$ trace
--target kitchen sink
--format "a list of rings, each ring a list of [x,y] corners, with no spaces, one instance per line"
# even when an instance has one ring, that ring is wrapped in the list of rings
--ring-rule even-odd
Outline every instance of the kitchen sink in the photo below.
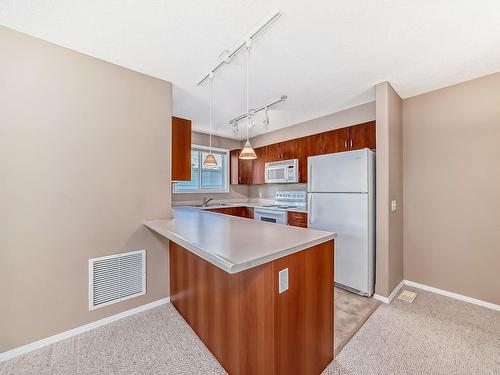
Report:
[[[222,203],[210,203],[208,204],[201,204],[193,205],[193,207],[202,208],[215,208],[231,206],[230,204]]]

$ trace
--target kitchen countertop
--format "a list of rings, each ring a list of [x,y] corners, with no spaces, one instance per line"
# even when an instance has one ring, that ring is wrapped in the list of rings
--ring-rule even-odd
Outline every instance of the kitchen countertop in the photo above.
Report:
[[[144,225],[216,266],[229,273],[237,273],[300,251],[335,238],[335,233],[278,224],[268,223],[186,207],[173,208],[175,218],[167,219],[144,220]]]

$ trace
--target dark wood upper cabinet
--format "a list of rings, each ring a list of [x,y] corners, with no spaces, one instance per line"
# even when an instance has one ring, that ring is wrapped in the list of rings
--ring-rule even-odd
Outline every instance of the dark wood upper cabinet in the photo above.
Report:
[[[243,160],[238,158],[241,152],[241,149],[230,150],[230,184],[234,185],[237,184],[253,184],[253,160]]]
[[[321,134],[322,153],[325,154],[347,151],[349,148],[349,128],[342,128],[322,133]]]
[[[299,183],[306,183],[307,181],[308,167],[308,163],[307,159],[309,155],[308,152],[308,138],[310,137],[304,137],[299,139],[298,138],[299,164]]]
[[[239,155],[241,151],[240,149],[230,150],[230,184],[238,184],[240,179],[239,176]]]
[[[238,159],[239,179],[239,184],[252,184],[253,182],[253,160],[248,160]]]
[[[367,148],[372,149],[376,149],[376,122],[374,121],[369,122],[349,127],[350,135],[349,149],[352,150]]]
[[[265,184],[265,164],[267,161],[267,150],[266,146],[262,146],[264,147],[260,147],[253,149],[258,157],[252,161],[252,174],[253,184]]]
[[[176,117],[172,116],[172,153],[171,157],[172,163],[171,173],[172,173],[171,179],[174,181],[191,181],[191,133],[191,120]]]
[[[254,149],[257,155],[257,159],[250,161],[238,160],[240,150],[235,150],[231,151],[231,184],[261,184],[265,183],[265,163],[270,162],[293,159],[299,159],[299,183],[307,183],[308,165],[308,157],[319,155],[366,148],[376,149],[376,121],[371,121],[366,123],[333,130],[283,142],[276,143]],[[234,155],[232,151],[237,151]]]
[[[298,139],[293,139],[291,140],[282,142],[269,145],[266,146],[267,162],[281,161],[282,160],[296,159],[299,157],[298,144]]]
[[[299,159],[299,144],[298,139],[291,139],[293,140],[286,141],[279,143],[281,150],[281,160]]]
[[[322,135],[320,132],[319,134],[315,134],[307,137],[308,145],[308,156],[314,156],[318,155],[323,154],[322,147]]]
[[[267,162],[272,162],[276,161],[283,160],[281,157],[282,153],[280,143],[274,143],[276,144],[271,144],[266,146]]]

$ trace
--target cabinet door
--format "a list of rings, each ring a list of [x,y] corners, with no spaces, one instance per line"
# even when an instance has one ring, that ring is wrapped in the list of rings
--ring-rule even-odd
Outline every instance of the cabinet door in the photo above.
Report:
[[[253,180],[253,184],[265,184],[265,170],[266,156],[267,154],[265,145],[264,147],[259,147],[254,149],[258,159],[254,159],[252,167],[253,170],[252,175]]]
[[[322,154],[322,138],[321,133],[319,134],[315,134],[307,137],[308,145],[308,156],[313,156]]]
[[[308,150],[308,137],[304,137],[299,139],[298,138],[299,160],[299,183],[306,183],[307,181],[308,166],[307,159],[309,155]]]
[[[172,120],[172,169],[171,173],[172,173],[171,179],[174,181],[191,181],[191,120],[175,117],[173,115]]]
[[[230,184],[239,184],[239,155],[241,151],[240,149],[230,150]]]
[[[253,180],[252,175],[253,164],[253,160],[246,160],[238,159],[238,172],[239,176],[238,178],[239,184],[252,184]]]
[[[322,145],[322,153],[325,154],[334,153],[343,151],[347,151],[349,148],[349,128],[342,128],[322,133],[322,137],[321,141]]]
[[[288,214],[288,225],[302,227],[307,228],[307,213],[289,211]]]
[[[280,143],[281,153],[281,160],[299,159],[299,148],[298,139],[293,139],[288,141],[282,142]]]
[[[268,162],[272,162],[282,160],[282,154],[281,145],[280,143],[277,143],[269,145],[266,146],[267,160]]]
[[[349,148],[352,150],[367,148],[372,149],[376,149],[376,122],[374,121],[369,122],[349,127],[350,135]]]

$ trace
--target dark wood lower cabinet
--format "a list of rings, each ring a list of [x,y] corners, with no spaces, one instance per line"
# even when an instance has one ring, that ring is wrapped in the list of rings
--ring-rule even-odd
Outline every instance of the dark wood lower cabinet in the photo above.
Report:
[[[251,207],[238,206],[240,207],[224,207],[209,209],[207,209],[207,211],[219,213],[229,215],[235,216],[252,219],[254,218],[254,209]]]
[[[170,274],[171,302],[230,375],[285,375],[302,374],[313,375],[320,374],[333,358],[334,306],[333,275],[333,240],[248,270],[233,274],[227,273],[170,240]],[[286,267],[289,273],[289,289],[282,293],[278,293],[278,272]]]
[[[303,212],[300,212],[288,211],[288,225],[300,227],[307,228],[308,224],[307,219],[308,218],[307,213]]]

